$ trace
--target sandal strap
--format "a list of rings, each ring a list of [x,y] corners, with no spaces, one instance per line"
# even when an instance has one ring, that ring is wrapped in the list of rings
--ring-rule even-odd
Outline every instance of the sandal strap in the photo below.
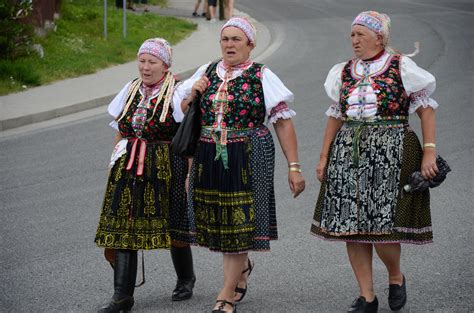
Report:
[[[243,272],[242,270],[242,274],[246,274],[244,273],[249,272],[248,276],[249,274],[250,276],[251,271],[253,270],[253,266],[250,259],[249,258],[247,259],[248,263],[247,261],[248,266]]]
[[[234,307],[234,303],[230,302],[226,300],[216,300],[216,303],[221,303],[223,304],[221,308],[222,308],[227,304],[231,306],[232,307]]]
[[[243,294],[246,293],[247,289],[247,287],[244,288],[236,287],[235,290],[236,294],[237,293]]]

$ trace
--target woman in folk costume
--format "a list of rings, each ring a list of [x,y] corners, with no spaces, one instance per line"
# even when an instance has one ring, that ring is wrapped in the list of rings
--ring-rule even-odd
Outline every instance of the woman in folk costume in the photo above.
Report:
[[[372,262],[373,248],[387,268],[389,286],[388,303],[392,310],[400,310],[407,302],[405,277],[400,268],[401,243],[425,244],[432,241],[432,233],[428,191],[408,193],[401,191],[411,173],[420,170],[424,178],[433,178],[437,171],[435,141],[435,109],[438,105],[430,96],[435,89],[435,77],[419,67],[408,57],[394,52],[388,48],[391,21],[387,15],[370,11],[360,13],[352,23],[351,38],[355,59],[335,65],[330,71],[324,85],[328,95],[334,102],[327,112],[328,120],[319,162],[316,171],[317,177],[322,183],[315,211],[311,232],[321,238],[346,242],[349,259],[360,288],[360,297],[355,300],[348,312],[377,312],[378,301],[373,288]],[[422,146],[416,135],[409,127],[408,115],[415,112],[420,116],[424,143]]]
[[[266,120],[273,125],[289,166],[288,173],[289,186],[295,198],[304,190],[305,184],[298,159],[296,133],[291,119],[295,114],[286,103],[293,101],[293,95],[270,69],[251,60],[250,54],[256,43],[256,28],[245,18],[231,18],[221,29],[220,42],[223,59],[214,66],[208,78],[203,75],[210,64],[202,65],[191,78],[177,89],[187,104],[201,93],[202,129],[199,143],[190,172],[190,205],[193,213],[192,226],[197,244],[223,254],[224,272],[224,285],[218,295],[213,312],[231,312],[235,309],[234,304],[244,298],[247,290],[247,279],[253,267],[253,263],[248,257],[249,251],[270,251],[270,240],[277,240],[277,229],[274,190],[274,167],[275,155],[273,139],[269,130],[264,124]]]
[[[166,40],[159,38],[145,40],[139,49],[137,56],[140,77],[128,83],[113,100],[107,110],[116,119],[110,125],[117,130],[115,148],[111,158],[110,171],[95,241],[98,246],[113,254],[115,259],[111,261],[114,268],[114,294],[109,304],[98,312],[116,312],[129,310],[134,304],[133,296],[137,271],[137,250],[170,249],[172,258],[178,278],[177,284],[172,296],[172,300],[183,300],[191,297],[195,280],[191,250],[188,244],[189,228],[185,187],[187,168],[187,162],[170,151],[170,143],[183,117],[181,102],[174,94],[176,83],[173,74],[169,71],[172,61],[172,52],[170,44]]]

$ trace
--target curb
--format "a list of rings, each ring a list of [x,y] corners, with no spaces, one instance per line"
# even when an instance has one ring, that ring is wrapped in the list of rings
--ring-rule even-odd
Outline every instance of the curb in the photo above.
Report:
[[[8,119],[0,121],[0,131],[7,130],[31,124],[41,122],[63,116],[95,108],[103,105],[111,101],[115,95],[110,95],[90,100],[69,105],[69,106],[54,109],[47,111],[36,113],[15,118]]]

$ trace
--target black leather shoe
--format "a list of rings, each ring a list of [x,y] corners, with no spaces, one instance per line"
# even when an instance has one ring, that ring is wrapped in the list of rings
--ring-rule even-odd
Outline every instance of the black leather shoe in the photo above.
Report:
[[[115,313],[126,312],[130,311],[134,304],[134,298],[129,296],[126,296],[122,298],[117,298],[114,296],[110,302],[99,310],[98,313]]]
[[[196,280],[195,276],[194,278],[188,280],[178,279],[177,282],[176,286],[172,293],[172,301],[179,301],[186,300],[191,298],[193,294],[193,288]]]
[[[388,300],[389,306],[392,311],[397,311],[403,308],[405,305],[407,301],[406,286],[405,276],[403,276],[403,281],[401,286],[397,284],[390,284],[389,287],[389,291]]]
[[[355,300],[354,301],[351,306],[347,312],[350,313],[376,313],[378,310],[378,300],[376,296],[373,301],[369,303],[370,302],[367,302],[365,297],[361,296]]]

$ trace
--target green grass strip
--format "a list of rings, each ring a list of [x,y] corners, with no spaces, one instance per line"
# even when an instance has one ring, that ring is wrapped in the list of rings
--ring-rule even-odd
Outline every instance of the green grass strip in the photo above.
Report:
[[[173,45],[183,39],[196,29],[196,25],[187,21],[177,18],[160,16],[152,13],[135,13],[127,10],[127,37],[123,39],[122,28],[122,10],[115,8],[115,1],[109,1],[107,14],[108,20],[108,36],[107,41],[103,35],[103,1],[97,0],[65,0],[61,9],[61,18],[56,21],[56,31],[51,31],[45,38],[35,37],[34,42],[40,44],[44,50],[44,57],[40,58],[34,51],[29,56],[13,60],[0,60],[0,95],[22,90],[26,87],[37,86],[49,83],[53,81],[89,74],[110,66],[124,63],[133,60],[140,45],[145,39],[153,37],[163,37]],[[159,4],[163,4],[163,0],[158,0]],[[152,4],[158,1],[154,0]]]

